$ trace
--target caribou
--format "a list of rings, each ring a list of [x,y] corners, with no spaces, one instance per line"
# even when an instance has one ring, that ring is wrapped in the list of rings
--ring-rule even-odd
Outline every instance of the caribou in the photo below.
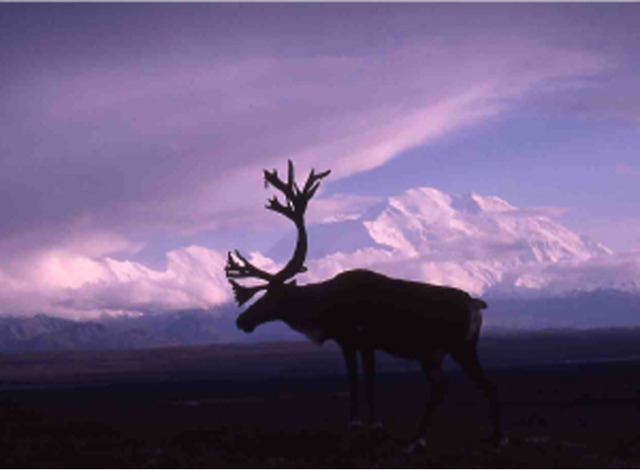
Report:
[[[308,247],[304,216],[309,202],[330,170],[318,174],[312,169],[301,189],[295,180],[293,163],[289,160],[287,181],[282,180],[276,170],[264,172],[265,186],[272,186],[284,195],[284,204],[275,196],[268,200],[266,208],[284,216],[294,223],[298,237],[292,257],[279,272],[270,273],[253,264],[236,250],[228,253],[225,271],[238,305],[242,306],[261,290],[266,292],[237,317],[237,327],[248,334],[263,323],[279,320],[319,344],[329,340],[335,341],[341,349],[346,365],[349,393],[349,422],[351,426],[362,423],[358,419],[358,353],[363,366],[368,425],[377,428],[374,402],[375,352],[379,350],[404,358],[418,361],[429,385],[430,391],[416,436],[408,450],[426,447],[427,434],[433,412],[445,395],[446,381],[442,369],[443,360],[448,353],[479,387],[488,402],[494,440],[499,444],[505,443],[495,388],[483,372],[477,352],[477,346],[482,320],[481,310],[488,307],[484,301],[456,288],[398,279],[364,269],[357,269],[345,271],[326,281],[299,286],[293,278],[308,269],[304,265]],[[261,282],[256,285],[242,285],[235,280],[253,277]]]

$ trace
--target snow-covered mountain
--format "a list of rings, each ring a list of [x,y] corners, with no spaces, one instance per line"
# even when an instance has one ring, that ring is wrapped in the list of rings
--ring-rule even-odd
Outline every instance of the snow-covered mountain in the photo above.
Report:
[[[607,289],[636,290],[640,283],[640,253],[617,255],[604,246],[570,230],[554,219],[552,209],[517,208],[497,196],[482,196],[474,193],[450,195],[433,188],[422,187],[409,190],[372,206],[357,219],[309,227],[310,247],[308,261],[309,272],[302,281],[315,281],[328,278],[347,268],[366,267],[403,278],[461,287],[473,293],[514,294],[554,293],[581,290]],[[295,236],[292,234],[277,243],[266,255],[278,262],[286,261],[293,249]]]

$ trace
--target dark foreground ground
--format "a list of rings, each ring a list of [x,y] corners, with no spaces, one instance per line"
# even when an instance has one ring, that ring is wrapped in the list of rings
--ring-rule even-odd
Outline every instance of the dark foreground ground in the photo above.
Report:
[[[0,373],[2,402],[0,467],[81,467],[85,468],[126,467],[289,467],[499,467],[640,467],[640,360],[613,360],[552,365],[494,366],[487,369],[499,391],[511,444],[496,450],[485,438],[487,420],[484,402],[470,382],[457,370],[450,371],[450,391],[436,418],[429,450],[408,457],[402,451],[411,437],[427,391],[418,369],[414,365],[383,360],[378,383],[378,408],[387,428],[380,434],[346,431],[347,393],[339,354],[333,347],[318,351],[302,343],[253,347],[210,347],[136,352],[66,353],[3,356]]]

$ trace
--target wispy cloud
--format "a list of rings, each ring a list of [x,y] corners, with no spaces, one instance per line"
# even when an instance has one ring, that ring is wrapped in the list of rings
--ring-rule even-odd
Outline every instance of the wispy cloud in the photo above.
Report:
[[[617,165],[615,168],[616,173],[624,175],[633,176],[640,176],[640,166],[626,165]]]
[[[382,198],[362,195],[335,194],[330,197],[315,199],[309,209],[307,220],[310,224],[319,223],[329,223],[357,219],[361,217],[366,210],[374,205],[383,201]]]

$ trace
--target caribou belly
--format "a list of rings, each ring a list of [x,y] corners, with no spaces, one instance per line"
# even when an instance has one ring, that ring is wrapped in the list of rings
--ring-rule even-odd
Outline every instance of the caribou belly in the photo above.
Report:
[[[394,324],[386,323],[382,325],[371,324],[362,326],[358,331],[357,337],[361,343],[397,356],[410,359],[429,357],[434,352],[448,352],[452,347],[460,342],[469,340],[478,332],[481,320],[481,316],[479,312],[471,314],[473,319],[466,330],[464,324],[455,321],[447,322],[446,318],[439,320],[427,320],[418,318],[408,319]]]
[[[314,343],[318,345],[322,345],[329,337],[328,333],[322,328],[314,323],[297,321],[298,322],[285,321],[292,329],[302,334]]]

